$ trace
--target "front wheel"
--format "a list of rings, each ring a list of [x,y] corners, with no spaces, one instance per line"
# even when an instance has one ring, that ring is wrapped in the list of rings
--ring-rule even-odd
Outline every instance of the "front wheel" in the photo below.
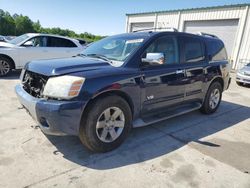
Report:
[[[84,117],[81,123],[79,137],[83,144],[89,149],[95,152],[105,152],[110,151],[118,147],[124,141],[128,134],[131,128],[132,117],[130,108],[127,102],[122,98],[118,96],[109,96],[97,99],[91,106],[87,111],[87,113]]]
[[[0,57],[0,77],[7,76],[11,71],[13,67],[12,68],[12,64],[9,59],[8,59],[4,57]]]
[[[219,82],[215,82],[213,83],[212,83],[208,90],[204,100],[203,103],[203,104],[200,110],[202,113],[209,114],[214,113],[217,109],[218,108],[221,101],[222,93],[222,87],[220,83]]]

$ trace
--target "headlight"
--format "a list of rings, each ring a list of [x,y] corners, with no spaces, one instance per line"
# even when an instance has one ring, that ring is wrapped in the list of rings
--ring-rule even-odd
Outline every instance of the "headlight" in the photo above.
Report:
[[[60,98],[65,99],[69,99],[78,96],[82,86],[85,80],[85,78],[74,76],[61,76],[59,77],[49,78],[44,88],[43,95],[46,97]]]

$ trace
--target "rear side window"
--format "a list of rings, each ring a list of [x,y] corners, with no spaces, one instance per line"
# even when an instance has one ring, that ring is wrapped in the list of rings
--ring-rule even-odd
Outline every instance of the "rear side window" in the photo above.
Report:
[[[222,41],[216,40],[208,40],[207,43],[208,55],[210,56],[210,60],[212,61],[216,61],[227,60],[227,55],[226,50]]]
[[[76,45],[71,41],[66,39],[55,37],[48,37],[47,44],[48,47],[76,47]]]
[[[183,41],[184,55],[184,62],[187,63],[191,63],[200,62],[204,60],[205,60],[204,45],[202,41],[196,38],[189,37],[185,37]]]

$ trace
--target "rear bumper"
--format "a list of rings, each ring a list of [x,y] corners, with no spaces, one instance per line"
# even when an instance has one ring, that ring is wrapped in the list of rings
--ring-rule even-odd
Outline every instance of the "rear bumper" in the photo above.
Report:
[[[15,87],[16,93],[20,102],[33,118],[36,122],[37,121],[41,129],[45,134],[54,135],[78,135],[81,118],[82,113],[86,102],[78,101],[66,101],[48,100],[36,98],[31,96],[24,90],[20,84]]]
[[[236,81],[239,82],[243,83],[250,84],[250,76],[242,75],[244,74],[237,73],[236,77]]]

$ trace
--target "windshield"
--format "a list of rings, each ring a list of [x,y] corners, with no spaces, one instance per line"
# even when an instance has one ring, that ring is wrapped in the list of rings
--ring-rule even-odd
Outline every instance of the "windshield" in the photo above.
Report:
[[[26,34],[24,34],[22,35],[17,37],[9,41],[8,42],[12,44],[15,44],[16,45],[20,43],[30,37]]]
[[[113,66],[121,66],[127,57],[136,49],[141,45],[144,40],[145,39],[141,36],[134,36],[129,35],[125,36],[118,36],[108,37],[101,40],[92,44],[83,51],[83,54],[87,56],[92,56],[94,55],[95,57],[99,56],[105,57],[111,61]]]

